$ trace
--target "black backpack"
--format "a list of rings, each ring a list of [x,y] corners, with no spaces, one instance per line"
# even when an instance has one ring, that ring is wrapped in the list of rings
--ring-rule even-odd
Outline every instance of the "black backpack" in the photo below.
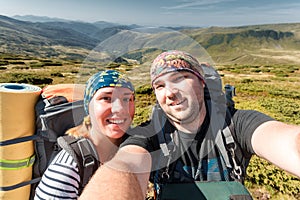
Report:
[[[83,100],[73,101],[75,102],[69,102],[62,96],[53,97],[52,99],[48,99],[41,96],[35,108],[36,112],[36,129],[35,150],[36,159],[33,168],[31,194],[31,200],[34,196],[36,187],[47,167],[60,150],[63,148],[71,155],[78,164],[82,188],[78,191],[81,191],[95,170],[99,166],[93,145],[86,138],[75,138],[71,136],[66,136],[65,132],[69,129],[81,124],[85,115],[86,115],[83,106]]]

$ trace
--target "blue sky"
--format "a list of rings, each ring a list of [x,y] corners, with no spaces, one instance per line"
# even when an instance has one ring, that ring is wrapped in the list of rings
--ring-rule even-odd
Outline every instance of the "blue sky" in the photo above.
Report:
[[[300,22],[300,0],[81,0],[23,0],[0,0],[0,14],[8,16],[21,15],[32,15],[53,17],[91,22],[102,21],[115,22],[125,24],[136,24],[150,26],[176,26],[180,25],[193,26],[236,26],[275,23],[279,23]]]

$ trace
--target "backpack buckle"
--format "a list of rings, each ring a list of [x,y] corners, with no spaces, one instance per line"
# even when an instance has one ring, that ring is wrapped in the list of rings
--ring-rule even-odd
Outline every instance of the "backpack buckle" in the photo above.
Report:
[[[90,155],[83,158],[83,165],[84,167],[88,167],[95,164],[95,162],[92,156]]]
[[[86,139],[84,138],[82,139],[77,142],[78,144],[79,149],[83,159],[83,165],[84,167],[88,167],[95,164],[95,160],[92,155],[89,148],[89,145]]]
[[[235,176],[240,180],[241,178],[242,172],[241,168],[237,163],[235,157],[235,152],[234,150],[235,146],[234,144],[234,148],[230,148],[229,151],[232,158],[233,166],[234,164],[233,171]]]

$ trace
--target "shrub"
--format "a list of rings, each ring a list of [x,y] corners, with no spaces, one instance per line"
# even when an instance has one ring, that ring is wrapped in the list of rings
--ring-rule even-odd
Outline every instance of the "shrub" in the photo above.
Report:
[[[240,82],[245,84],[248,83],[252,83],[254,81],[251,79],[244,79]]]
[[[24,65],[26,64],[22,61],[10,61],[9,64],[15,64],[13,65],[19,64],[20,65]]]
[[[109,70],[110,69],[115,69],[119,67],[120,67],[121,64],[117,63],[113,63],[115,62],[111,63],[108,65]]]
[[[261,69],[251,69],[251,73],[252,72],[258,73],[262,71]]]
[[[36,85],[51,84],[53,81],[53,79],[42,76],[38,77],[37,76],[36,74],[31,74],[21,73],[23,74],[17,73],[12,73],[5,76],[5,79],[2,79],[1,82],[19,83],[26,83]]]
[[[277,193],[288,194],[292,196],[295,196],[300,194],[300,188],[299,181],[295,176],[291,176],[291,175],[276,167],[270,163],[255,156],[251,159],[251,161],[248,168],[247,167],[247,172],[248,176],[246,178],[246,182],[245,184],[249,187],[253,186],[253,184],[256,184],[261,186],[265,186],[273,193]]]
[[[64,77],[64,75],[63,74],[59,72],[54,72],[56,73],[51,73],[51,76],[56,77]]]
[[[10,63],[7,61],[0,61],[0,66],[7,65]]]
[[[26,66],[15,66],[11,68],[13,69],[22,70],[26,69],[26,70],[30,68]]]
[[[148,84],[147,85],[143,85],[137,88],[136,91],[137,94],[148,94],[148,95],[152,94],[153,90],[151,86]]]
[[[51,63],[47,62],[42,64],[44,65],[42,66],[61,66],[64,64],[60,63],[56,62],[57,63]]]
[[[275,74],[277,77],[288,77],[289,75],[282,72],[279,72]]]
[[[20,83],[24,83],[36,85],[51,84],[53,81],[53,79],[49,78],[44,78],[46,77],[40,78],[27,77],[25,78],[14,81],[11,82]]]
[[[34,69],[39,68],[43,68],[44,67],[44,63],[31,63],[30,66],[30,68]]]
[[[73,74],[76,74],[80,72],[77,70],[71,70],[72,75]]]

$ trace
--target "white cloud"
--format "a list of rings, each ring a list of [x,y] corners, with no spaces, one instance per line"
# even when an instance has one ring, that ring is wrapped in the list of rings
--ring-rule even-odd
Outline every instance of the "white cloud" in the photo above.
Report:
[[[184,9],[193,9],[198,6],[204,6],[217,4],[226,2],[237,1],[235,0],[199,0],[197,1],[183,1],[177,5],[169,7],[163,7],[161,8],[169,10]]]

